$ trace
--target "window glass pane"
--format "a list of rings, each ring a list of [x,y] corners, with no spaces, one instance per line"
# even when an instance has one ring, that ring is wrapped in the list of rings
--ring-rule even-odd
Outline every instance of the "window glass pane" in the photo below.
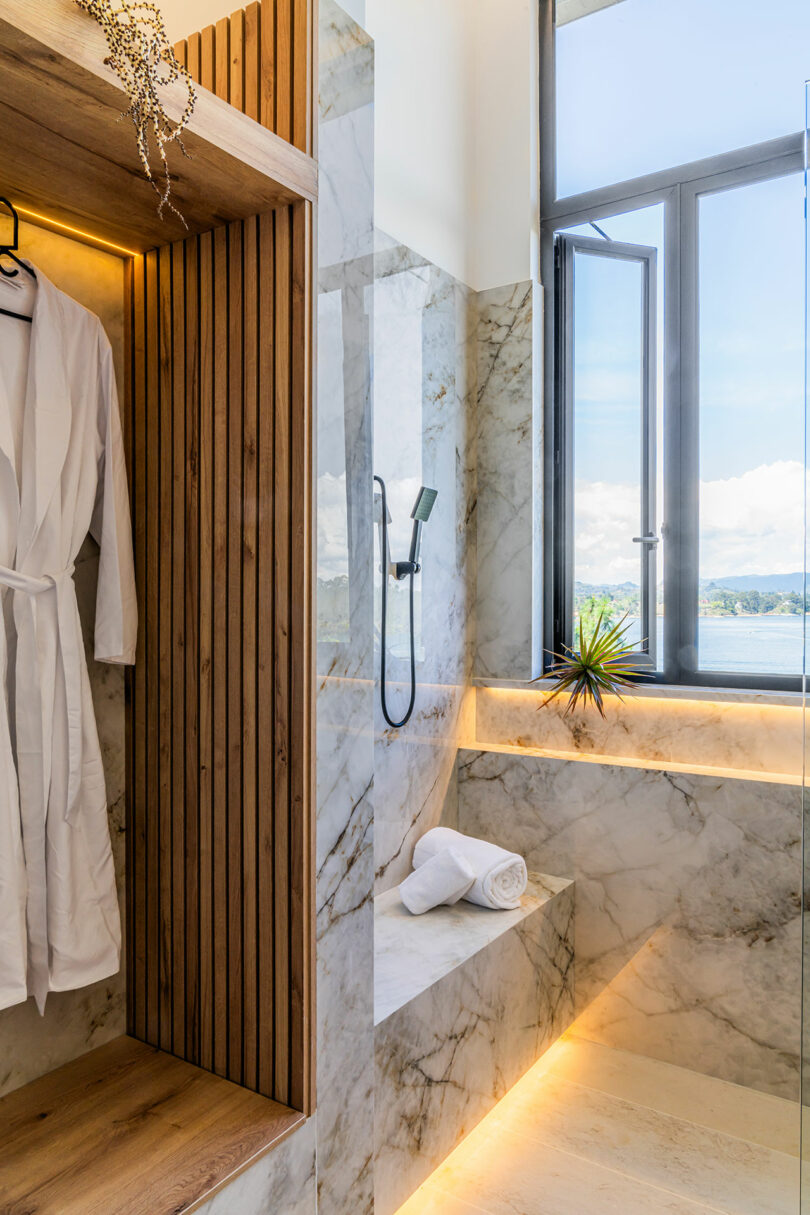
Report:
[[[318,541],[317,546],[317,573],[318,637],[321,642],[345,642],[349,640],[349,584],[348,507],[346,491],[346,459],[344,422],[343,341],[341,291],[321,293],[318,298],[318,372],[319,406],[317,504]]]
[[[638,616],[641,553],[631,538],[640,534],[641,410],[641,311],[639,263],[612,263],[607,266],[632,267],[620,295],[612,296],[610,277],[601,282],[588,281],[587,266],[576,287],[584,292],[575,313],[577,362],[575,368],[575,577],[574,598],[575,620],[579,619],[580,609],[592,614],[595,607],[604,608],[608,620],[616,623],[626,609]],[[664,208],[661,204],[598,220],[598,228],[609,240],[657,249],[657,377],[655,409],[657,420],[656,485],[663,485],[663,456]],[[666,556],[663,543],[658,550],[656,601],[657,643],[654,648],[659,668],[663,657],[663,562]],[[629,376],[636,376],[630,396],[614,392],[619,382],[614,365],[624,361],[625,387]],[[565,229],[568,234],[596,237],[599,233],[590,223]],[[599,419],[602,435],[591,435],[589,414]],[[623,315],[618,309],[623,295],[628,309]],[[619,344],[613,348],[614,329],[618,330]],[[618,394],[618,411],[613,415],[614,401]],[[637,626],[633,632],[635,642],[640,638]],[[578,370],[588,379],[577,379]]]
[[[701,197],[699,204],[700,472],[700,552],[699,665],[703,670],[795,674],[802,670],[803,460],[803,177],[798,174]]]
[[[635,624],[627,639],[632,645],[641,642],[640,601],[642,546],[634,543],[632,537],[640,534],[642,515],[642,420],[643,395],[642,264],[578,252],[574,255],[574,576],[575,622],[582,616],[591,621],[603,608],[609,616],[628,614]]]
[[[556,46],[557,154],[557,197],[567,196],[801,130],[802,83],[810,73],[810,3],[806,0],[652,0],[619,0],[604,7],[605,0],[557,0]],[[587,15],[571,21],[566,17],[596,8]]]
[[[412,525],[411,513],[422,478],[422,443],[424,311],[429,297],[430,269],[424,266],[378,276],[374,284],[374,368],[375,420],[373,440],[374,471],[386,481],[388,509],[392,518],[389,528],[389,556],[393,561],[405,559],[409,551]],[[389,672],[393,680],[405,675],[409,656],[409,580],[388,581],[387,637]],[[414,611],[417,658],[421,652],[423,578],[417,578],[414,593]],[[380,636],[381,594],[375,593],[375,631]],[[379,546],[375,563],[375,586],[380,589],[382,576]],[[399,713],[398,701],[393,703],[392,712]],[[378,546],[382,541],[378,528]]]

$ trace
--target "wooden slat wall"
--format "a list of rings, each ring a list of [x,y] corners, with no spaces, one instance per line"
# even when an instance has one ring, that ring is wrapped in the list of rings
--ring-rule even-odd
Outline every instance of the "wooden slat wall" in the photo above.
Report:
[[[128,1017],[130,1034],[296,1109],[311,1108],[311,915],[310,634],[310,478],[311,214],[304,203],[197,236],[134,260],[129,275],[129,450],[141,623],[138,658],[129,684]],[[211,38],[201,38],[201,62],[211,62]]]
[[[313,56],[312,5],[306,0],[260,0],[179,43],[174,48],[178,59],[188,70],[194,80],[304,152],[312,154],[313,139],[312,84]]]

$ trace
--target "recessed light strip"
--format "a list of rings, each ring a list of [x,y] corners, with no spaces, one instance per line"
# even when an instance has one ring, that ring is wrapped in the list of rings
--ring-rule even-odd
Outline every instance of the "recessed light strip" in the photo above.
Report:
[[[48,216],[18,205],[16,208],[20,216],[43,224],[114,252],[123,256],[132,257],[138,256],[137,252],[86,231],[54,219]]]

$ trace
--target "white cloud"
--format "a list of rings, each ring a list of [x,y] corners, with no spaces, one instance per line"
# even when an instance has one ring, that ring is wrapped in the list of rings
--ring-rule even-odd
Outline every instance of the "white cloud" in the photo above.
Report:
[[[348,546],[346,480],[345,473],[338,475],[323,472],[317,480],[317,573],[319,578],[327,581],[336,577],[348,575]]]
[[[701,576],[716,577],[730,575],[793,572],[803,569],[803,508],[804,468],[799,461],[779,461],[749,470],[737,477],[700,482],[701,524]],[[576,483],[576,579],[589,583],[614,583],[639,580],[640,554],[631,537],[639,534],[640,500],[638,486],[600,482]]]

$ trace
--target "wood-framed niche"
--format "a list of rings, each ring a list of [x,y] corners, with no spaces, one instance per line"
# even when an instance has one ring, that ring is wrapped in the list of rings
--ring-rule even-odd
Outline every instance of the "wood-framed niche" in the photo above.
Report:
[[[317,189],[313,126],[315,0],[261,0],[193,36],[176,49],[200,87],[183,157],[173,148],[174,199],[189,228],[169,212],[159,220],[154,192],[142,176],[131,125],[119,120],[128,100],[103,60],[107,52],[102,32],[69,0],[3,0],[0,15],[0,191],[47,224],[114,243],[125,260],[126,383],[123,388],[140,616],[138,658],[127,683],[127,1034],[0,1100],[0,1210],[48,1215],[163,1215],[191,1211],[263,1152],[301,1125],[314,1107],[312,623],[313,236]],[[166,89],[166,108],[180,116],[184,90]]]

